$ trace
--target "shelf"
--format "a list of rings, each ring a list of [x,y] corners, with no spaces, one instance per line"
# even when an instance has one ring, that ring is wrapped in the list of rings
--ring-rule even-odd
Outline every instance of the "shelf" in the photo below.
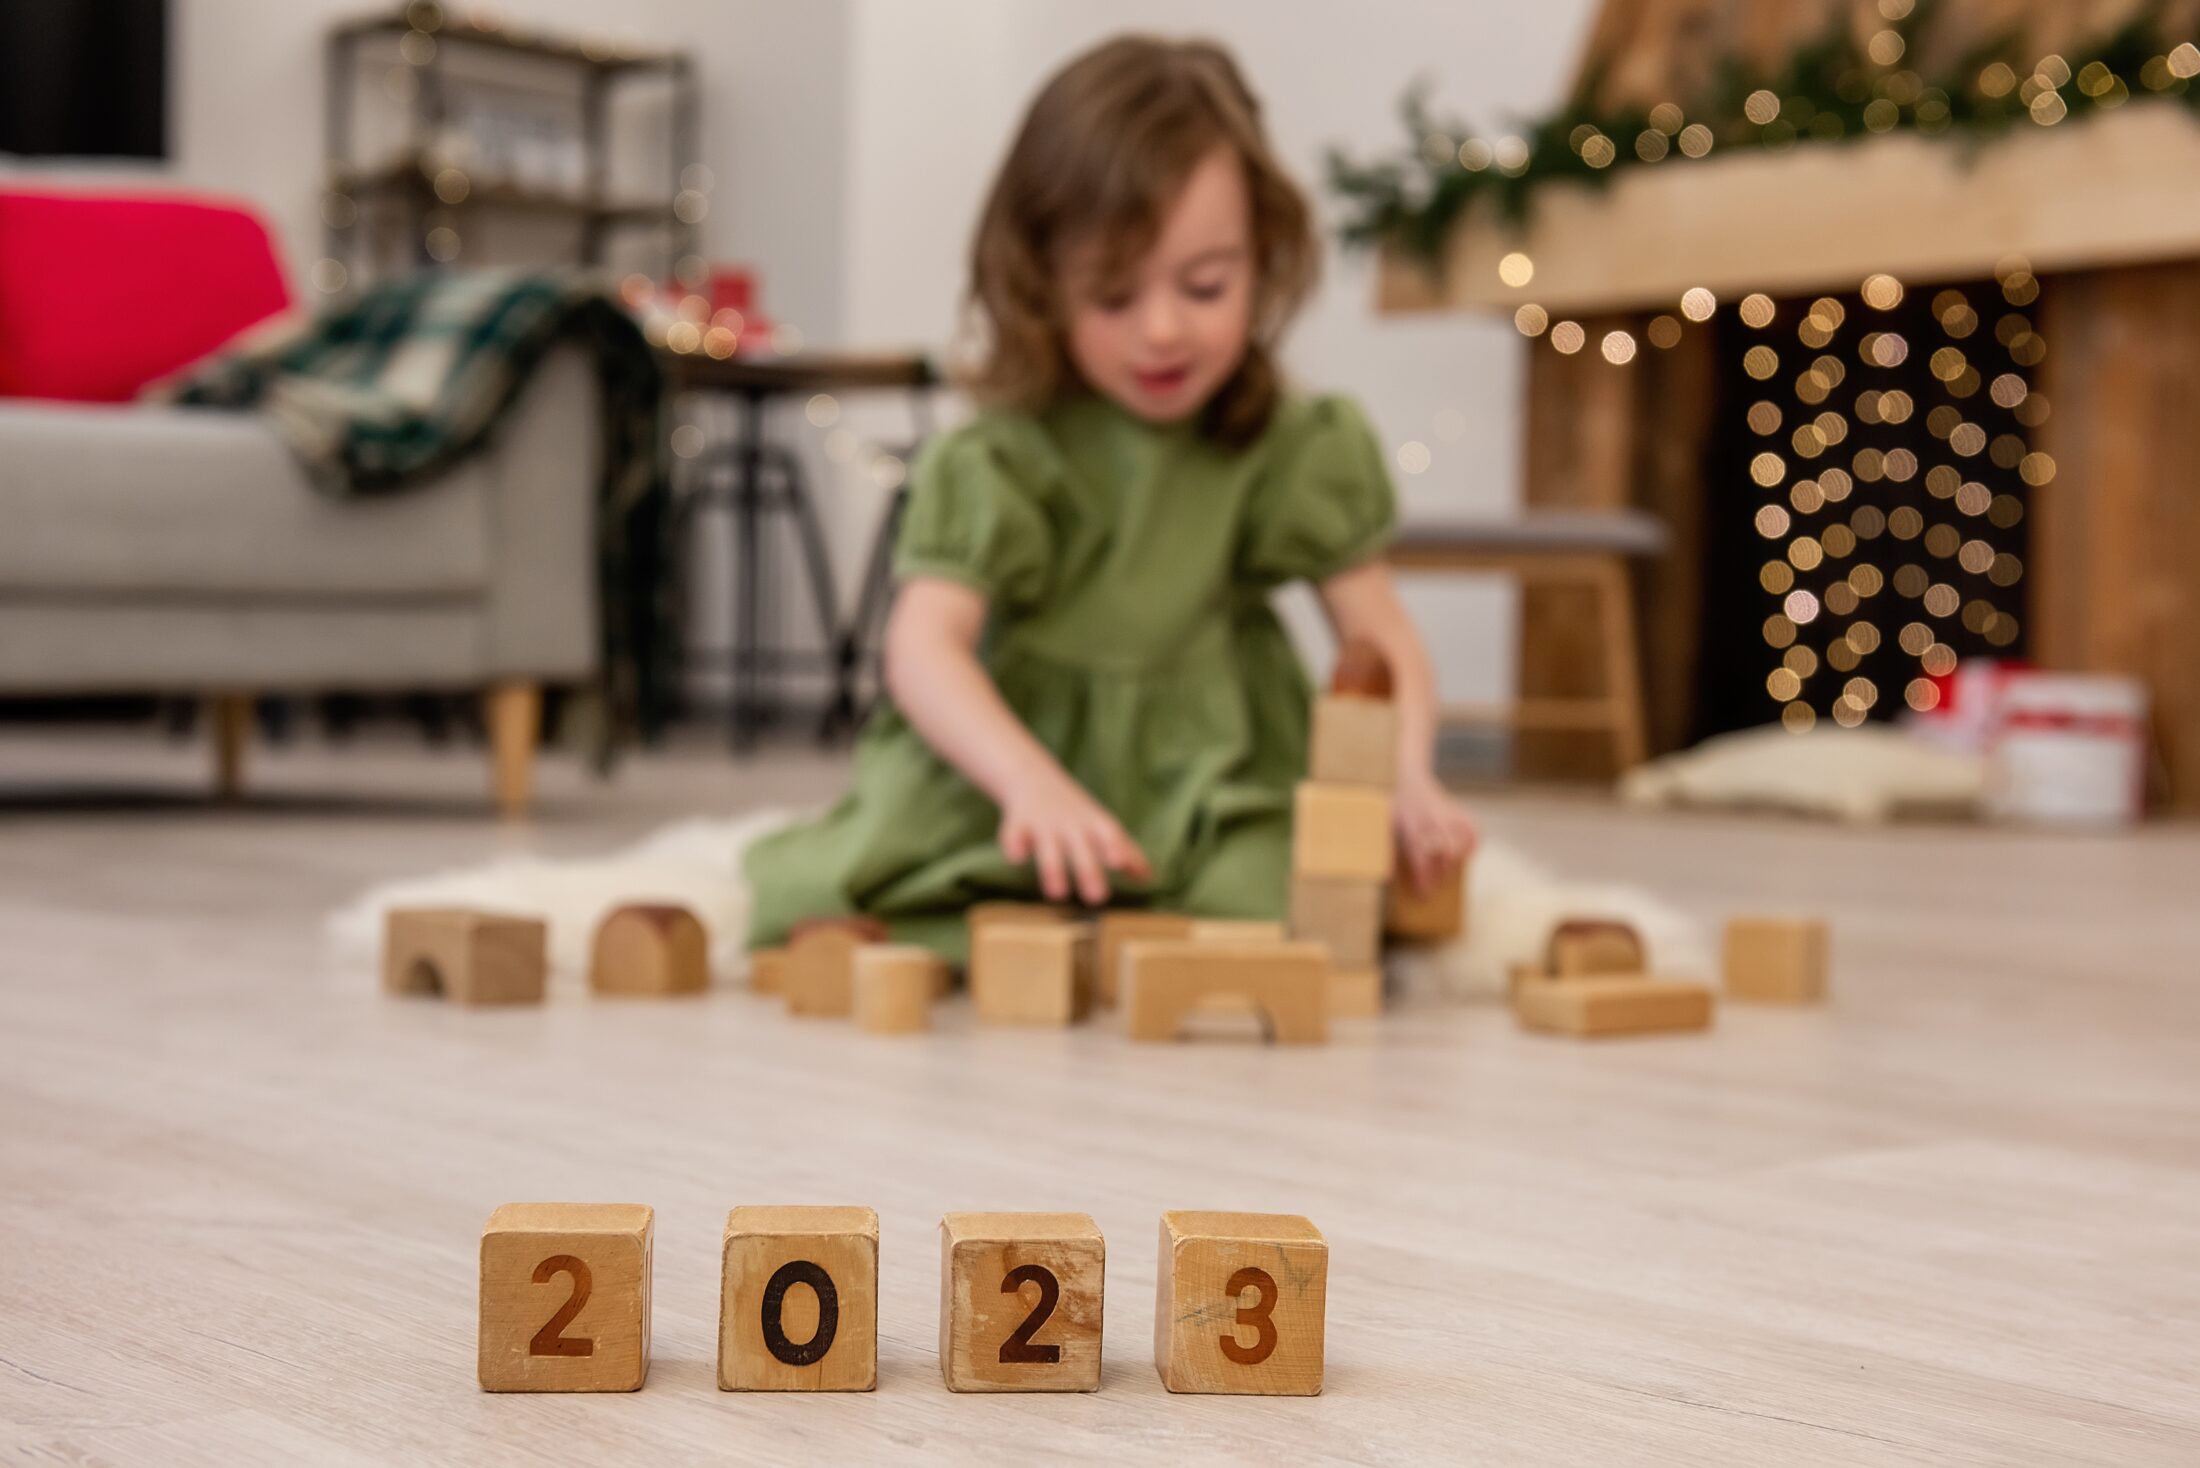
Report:
[[[439,45],[448,43],[575,64],[607,74],[634,72],[678,73],[688,68],[688,59],[680,53],[632,50],[608,44],[600,45],[504,25],[492,26],[462,15],[445,17],[443,24],[431,34]],[[374,36],[399,36],[414,28],[402,13],[364,17],[338,25],[331,37],[338,45]]]
[[[376,169],[334,169],[327,183],[332,190],[359,198],[408,196],[436,207],[462,209],[489,207],[566,215],[612,224],[677,223],[670,201],[614,201],[513,184],[472,178],[468,194],[454,205],[436,195],[431,171],[416,157],[403,157]]]

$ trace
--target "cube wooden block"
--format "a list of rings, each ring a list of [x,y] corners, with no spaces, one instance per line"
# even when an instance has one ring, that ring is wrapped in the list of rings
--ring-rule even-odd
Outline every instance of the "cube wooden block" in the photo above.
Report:
[[[947,1213],[942,1222],[940,1360],[946,1387],[957,1392],[1092,1391],[1100,1386],[1105,1262],[1104,1241],[1092,1217],[1082,1213],[1014,1212]]]
[[[386,993],[438,995],[468,1005],[540,1002],[544,996],[547,967],[547,926],[541,920],[465,909],[390,909],[385,920],[383,986]]]
[[[970,948],[974,953],[978,934],[986,927],[995,924],[1027,926],[1078,921],[1076,913],[1064,905],[1003,900],[974,903],[966,910],[966,929]]]
[[[1722,968],[1725,993],[1734,998],[1788,1002],[1816,1002],[1824,997],[1828,962],[1827,924],[1820,920],[1760,916],[1732,918],[1725,927]]]
[[[784,994],[788,964],[787,951],[782,947],[754,950],[748,957],[749,987],[754,993],[777,996]]]
[[[1328,979],[1329,1014],[1332,1019],[1379,1017],[1383,1007],[1383,976],[1380,968],[1362,968],[1350,970],[1333,970]]]
[[[970,968],[971,999],[978,1020],[985,1024],[1067,1026],[1087,1017],[1094,995],[1094,938],[1089,925],[1067,923],[1021,926],[1004,923],[990,923],[978,931]]]
[[[1170,1392],[1318,1395],[1323,1385],[1327,1252],[1324,1236],[1306,1219],[1297,1215],[1173,1210],[1162,1214],[1155,1333],[1156,1364],[1163,1384]]]
[[[1270,920],[1223,919],[1194,919],[1185,935],[1190,941],[1206,943],[1252,943],[1285,941],[1289,936],[1287,923]]]
[[[1126,1030],[1133,1041],[1172,1040],[1188,1014],[1213,1002],[1241,1002],[1261,1012],[1271,1039],[1288,1043],[1315,1043],[1328,1039],[1330,959],[1320,944],[1297,942],[1230,944],[1175,940],[1145,940],[1128,944],[1125,961]]]
[[[486,1223],[481,1242],[477,1378],[485,1391],[543,1392],[634,1391],[642,1386],[649,1367],[653,1210],[646,1205],[517,1203],[499,1206]]]
[[[1383,923],[1384,934],[1409,942],[1422,943],[1445,942],[1459,937],[1465,929],[1466,868],[1463,863],[1425,890],[1416,890],[1405,872],[1396,873],[1387,887]]]
[[[710,985],[708,942],[702,923],[690,909],[672,904],[631,904],[614,909],[599,925],[594,938],[590,970],[591,989],[602,994],[657,996],[703,993]]]
[[[1126,945],[1132,941],[1189,938],[1194,920],[1182,914],[1135,909],[1104,911],[1097,920],[1097,995],[1099,1004],[1112,1007],[1117,1003],[1121,989],[1122,961]]]
[[[1380,646],[1363,637],[1348,637],[1340,644],[1331,672],[1328,690],[1331,695],[1345,695],[1387,701],[1393,696],[1393,680],[1389,663]]]
[[[729,1211],[723,1238],[718,1380],[722,1390],[868,1391],[876,1387],[879,1233],[877,1213],[868,1207],[816,1206],[741,1206]]]
[[[1306,782],[1297,787],[1294,805],[1293,874],[1299,877],[1386,880],[1391,872],[1393,845],[1390,798],[1386,791],[1367,787]]]
[[[1644,975],[1648,961],[1639,935],[1632,925],[1615,919],[1566,919],[1555,927],[1547,943],[1545,972],[1553,978],[1567,979],[1605,975]]]
[[[866,1032],[885,1034],[918,1032],[929,1029],[931,1005],[938,992],[940,977],[946,969],[946,961],[933,951],[919,946],[886,944],[861,946],[854,954],[854,1003],[857,1026]]]
[[[1295,939],[1322,943],[1336,968],[1356,970],[1374,968],[1380,961],[1385,889],[1383,883],[1361,879],[1294,876],[1290,904],[1290,934]]]
[[[788,944],[783,986],[790,1014],[845,1018],[853,1013],[853,961],[856,948],[885,940],[885,927],[875,920],[851,915],[808,920],[795,926]]]
[[[1371,786],[1388,791],[1395,783],[1398,732],[1395,708],[1389,701],[1357,696],[1330,694],[1315,698],[1310,733],[1309,779],[1313,782]]]
[[[1511,1003],[1523,1028],[1582,1036],[1704,1029],[1711,1023],[1713,1000],[1708,986],[1686,981],[1632,976],[1528,980],[1515,987]]]

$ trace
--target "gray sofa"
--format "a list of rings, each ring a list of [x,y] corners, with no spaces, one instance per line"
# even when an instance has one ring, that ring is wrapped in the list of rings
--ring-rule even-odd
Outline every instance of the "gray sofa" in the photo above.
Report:
[[[238,788],[249,697],[258,692],[444,688],[482,691],[487,696],[495,798],[507,813],[525,809],[542,684],[587,679],[599,659],[594,513],[601,449],[597,383],[581,350],[560,349],[540,370],[489,449],[433,482],[377,498],[339,500],[316,491],[267,423],[256,415],[141,405],[106,407],[0,399],[0,692],[31,695],[130,692],[194,693],[214,699],[217,780],[227,794]]]

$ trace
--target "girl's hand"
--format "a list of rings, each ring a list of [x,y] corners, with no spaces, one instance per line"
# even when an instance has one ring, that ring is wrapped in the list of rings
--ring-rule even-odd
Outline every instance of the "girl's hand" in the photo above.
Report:
[[[1150,862],[1109,811],[1059,768],[1046,768],[1019,781],[1003,798],[999,843],[1010,862],[1036,862],[1042,891],[1051,902],[1069,899],[1074,879],[1075,894],[1088,906],[1104,905],[1110,892],[1106,872],[1117,871],[1141,880],[1151,878]]]
[[[1394,796],[1394,823],[1404,876],[1415,892],[1426,891],[1455,873],[1473,852],[1478,835],[1470,814],[1428,773],[1401,774]]]

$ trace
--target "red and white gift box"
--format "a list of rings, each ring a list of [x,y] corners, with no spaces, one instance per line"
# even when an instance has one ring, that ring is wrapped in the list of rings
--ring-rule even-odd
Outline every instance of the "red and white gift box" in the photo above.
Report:
[[[2128,677],[2013,670],[1998,680],[1988,723],[1986,799],[1989,812],[1999,818],[2038,824],[2093,826],[2129,825],[2141,820],[2145,801],[2148,698],[2143,683]]]

